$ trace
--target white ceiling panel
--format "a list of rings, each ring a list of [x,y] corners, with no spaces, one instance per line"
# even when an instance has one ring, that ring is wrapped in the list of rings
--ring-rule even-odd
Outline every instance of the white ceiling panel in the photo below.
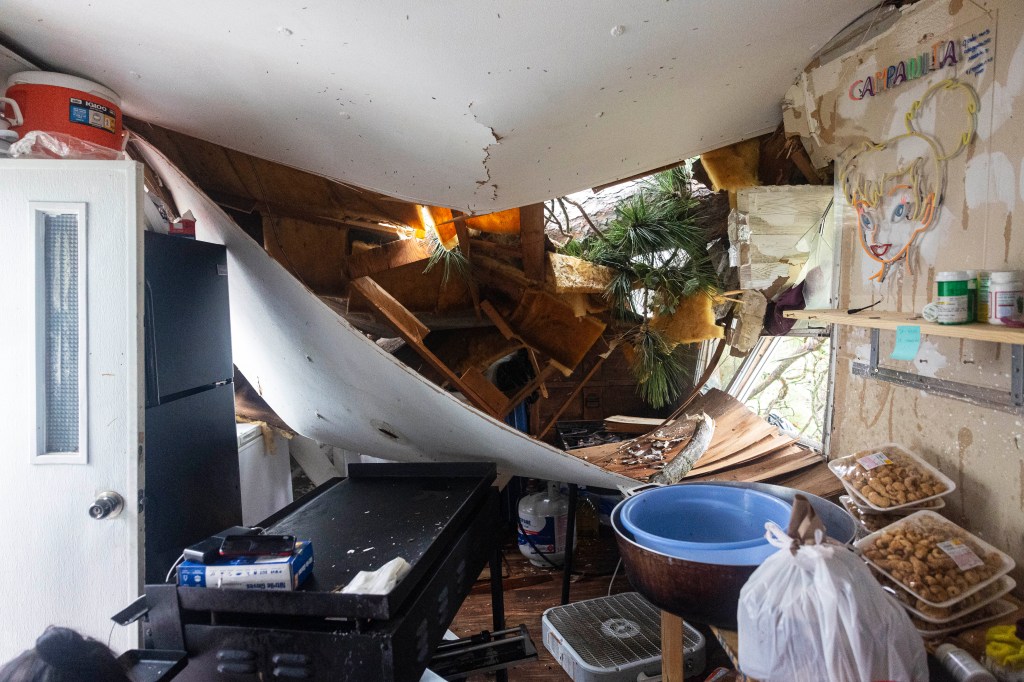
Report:
[[[476,212],[520,206],[621,178],[772,129],[779,123],[782,94],[819,47],[876,0],[564,0],[447,0],[443,2],[280,0],[271,3],[236,0],[2,0],[0,34],[11,47],[48,66],[100,82],[121,94],[126,114],[229,147],[394,196]]]

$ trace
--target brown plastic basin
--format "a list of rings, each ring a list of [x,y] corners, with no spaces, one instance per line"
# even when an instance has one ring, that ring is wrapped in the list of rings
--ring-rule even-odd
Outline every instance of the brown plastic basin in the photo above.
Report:
[[[628,579],[635,589],[655,605],[686,620],[734,629],[737,623],[737,609],[740,590],[757,566],[715,565],[689,561],[657,552],[637,544],[630,533],[622,527],[620,517],[621,503],[611,513],[611,522]],[[844,509],[820,497],[782,486],[759,483],[713,482],[717,485],[751,488],[765,492],[791,503],[796,494],[800,493],[806,496],[823,522],[830,537],[844,544],[851,542],[855,534],[855,521]]]

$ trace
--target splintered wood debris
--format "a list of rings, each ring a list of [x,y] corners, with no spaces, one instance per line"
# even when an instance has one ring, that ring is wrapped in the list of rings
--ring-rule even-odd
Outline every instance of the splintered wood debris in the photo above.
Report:
[[[826,493],[838,492],[828,478],[817,475],[815,468],[825,466],[819,453],[787,436],[723,391],[712,389],[692,403],[688,411],[694,415],[704,414],[714,422],[715,428],[708,447],[682,476],[682,480],[714,480],[760,482],[781,482],[803,476],[807,483]],[[571,454],[612,472],[645,482],[656,478],[686,447],[693,437],[698,418],[683,419],[661,426],[658,421],[629,417],[611,417],[606,422],[606,429],[614,431],[633,431],[647,429],[645,435],[626,441],[570,450]]]

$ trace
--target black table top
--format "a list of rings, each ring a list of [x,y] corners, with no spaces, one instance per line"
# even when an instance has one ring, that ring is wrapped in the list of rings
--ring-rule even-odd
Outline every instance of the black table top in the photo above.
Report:
[[[448,464],[354,464],[349,467],[349,478],[331,480],[260,524],[270,534],[289,534],[313,541],[314,572],[298,592],[256,592],[199,588],[178,588],[183,608],[202,610],[272,613],[332,617],[391,618],[474,515],[495,476],[495,465],[475,463]],[[387,595],[348,595],[335,592],[349,583],[359,570],[375,570],[396,557],[403,557],[411,566],[409,574]]]

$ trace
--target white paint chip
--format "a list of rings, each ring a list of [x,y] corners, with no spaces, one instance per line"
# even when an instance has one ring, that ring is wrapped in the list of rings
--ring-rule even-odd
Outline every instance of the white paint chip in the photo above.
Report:
[[[286,27],[281,26],[277,28],[277,32],[284,36],[289,36],[293,35],[293,31]]]
[[[622,36],[625,31],[625,27],[622,25],[616,25],[611,29],[610,34],[614,37]]]

